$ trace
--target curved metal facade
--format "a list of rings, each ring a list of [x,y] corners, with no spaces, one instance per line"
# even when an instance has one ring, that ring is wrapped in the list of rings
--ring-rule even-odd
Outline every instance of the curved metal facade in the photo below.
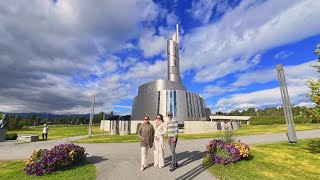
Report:
[[[207,120],[206,105],[204,99],[196,93],[190,92],[184,87],[181,81],[179,65],[179,45],[178,26],[177,24],[176,32],[171,39],[168,40],[167,45],[168,69],[168,80],[158,80],[147,83],[140,86],[138,91],[138,95],[133,99],[132,115],[131,120],[142,120],[146,114],[152,119],[159,113],[165,116],[168,111],[172,111],[173,115],[179,124],[184,124],[184,121],[193,120],[191,121],[200,120]]]

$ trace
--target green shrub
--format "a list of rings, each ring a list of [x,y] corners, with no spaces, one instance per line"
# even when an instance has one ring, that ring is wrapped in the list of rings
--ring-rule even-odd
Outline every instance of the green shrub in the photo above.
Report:
[[[282,124],[286,124],[285,116],[254,116],[249,119],[250,125],[265,125]],[[303,122],[302,118],[294,117],[294,122],[295,124],[299,124],[303,123]]]
[[[236,141],[234,137],[234,133],[233,130],[228,130],[230,129],[226,128],[225,131],[220,132],[218,135],[218,139],[221,139],[224,144],[231,144],[235,142]]]
[[[6,140],[16,140],[17,138],[17,134],[15,133],[9,133],[11,134],[6,134]]]

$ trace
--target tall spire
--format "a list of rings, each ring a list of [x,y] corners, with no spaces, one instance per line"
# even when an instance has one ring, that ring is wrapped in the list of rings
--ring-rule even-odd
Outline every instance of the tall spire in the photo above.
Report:
[[[171,39],[176,42],[179,43],[179,31],[178,24],[176,24],[176,30],[175,35],[174,33]]]
[[[167,48],[168,66],[168,80],[171,81],[181,82],[180,72],[179,65],[179,34],[178,23],[176,26],[176,31],[173,35],[171,39],[167,40]]]

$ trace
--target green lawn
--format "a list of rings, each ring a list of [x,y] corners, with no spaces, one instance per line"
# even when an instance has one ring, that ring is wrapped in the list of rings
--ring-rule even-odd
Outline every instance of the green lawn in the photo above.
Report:
[[[287,126],[284,124],[276,124],[272,125],[241,125],[241,129],[240,127],[239,129],[234,131],[234,136],[252,135],[263,134],[268,134],[282,132],[287,132]],[[211,132],[213,133],[190,134],[179,134],[179,139],[190,139],[209,138],[218,137],[220,133],[216,132]],[[299,131],[316,129],[320,129],[320,124],[296,124],[295,127],[296,130]]]
[[[234,136],[248,135],[267,134],[272,133],[283,132],[287,132],[287,128],[286,125],[281,124],[277,124],[275,125],[257,125],[253,126],[249,125],[242,125],[240,129],[234,131]],[[107,133],[103,134],[105,135],[99,135],[89,138],[85,138],[78,140],[74,141],[80,143],[104,143],[125,142],[138,142],[139,140],[138,136],[135,134],[130,135],[126,136],[114,135],[110,135]],[[211,138],[220,137],[222,133],[216,132],[212,132],[212,133],[190,134],[186,134],[180,133],[179,135],[179,139],[190,139]],[[303,124],[296,124],[295,127],[297,131],[316,129],[320,129],[320,125],[318,124],[309,124],[311,125]]]
[[[88,135],[88,131],[89,125],[62,125],[58,124],[60,125],[49,125],[48,140],[56,139],[61,138],[76,136]],[[43,126],[36,126],[34,127],[32,126],[26,129],[16,130],[8,131],[8,133],[27,134],[35,134],[39,135],[39,138],[42,139],[42,132]],[[101,133],[100,128],[99,130],[99,125],[93,125],[92,132],[92,134],[97,134]]]
[[[58,171],[53,172],[44,176],[26,175],[25,170],[24,172],[25,162],[23,161],[0,161],[0,179],[7,180],[20,180],[47,179],[62,180],[66,179],[71,180],[92,180],[96,179],[96,169],[94,165],[88,162],[86,162],[82,164],[70,166]]]
[[[214,176],[220,179],[244,179],[248,180],[263,179],[269,180],[278,179],[288,179],[292,180],[309,179],[320,179],[320,138],[315,139],[299,140],[297,144],[290,144],[287,142],[276,143],[250,146],[251,150],[251,158],[249,160],[227,165],[212,165],[206,156],[204,159],[204,164]]]

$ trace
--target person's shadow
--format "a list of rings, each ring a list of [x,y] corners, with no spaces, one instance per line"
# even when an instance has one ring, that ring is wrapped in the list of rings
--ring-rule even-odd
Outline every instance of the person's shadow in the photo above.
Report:
[[[184,151],[176,154],[177,155],[178,167],[180,168],[189,164],[193,162],[203,158],[207,153],[206,151],[201,152],[199,151],[191,151],[193,152],[188,151]],[[198,165],[190,171],[189,171],[185,174],[177,178],[179,180],[193,179],[194,178],[201,173],[206,169],[202,164],[200,164]],[[165,158],[165,166],[170,166],[172,160],[172,156],[168,156],[170,157]]]
[[[94,164],[97,164],[103,161],[107,160],[109,159],[99,156],[89,156],[85,159],[88,159],[86,160]]]
[[[188,151],[184,151],[184,152],[177,153],[176,155],[179,167],[182,167],[192,162],[203,158],[207,153],[206,151],[202,152],[198,151],[191,151],[193,152]],[[165,158],[165,166],[171,165],[170,164],[172,160],[172,156],[170,156]]]

